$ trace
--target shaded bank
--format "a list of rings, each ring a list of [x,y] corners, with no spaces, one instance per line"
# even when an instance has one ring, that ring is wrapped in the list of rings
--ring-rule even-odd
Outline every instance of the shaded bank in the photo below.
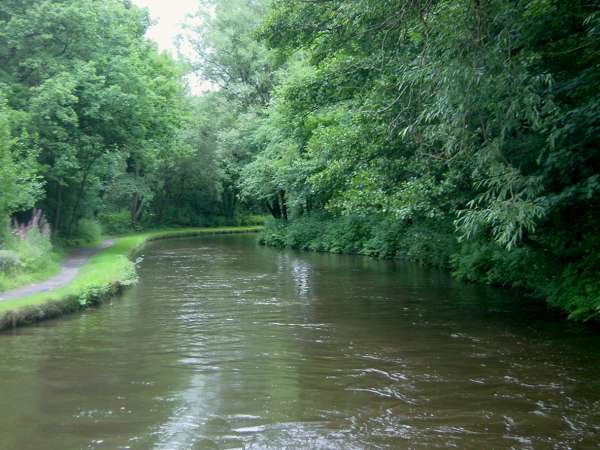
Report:
[[[528,297],[540,302],[545,302],[555,313],[563,315],[570,319],[589,323],[594,326],[599,322],[600,303],[599,290],[594,288],[598,280],[597,271],[570,271],[565,279],[560,259],[540,249],[521,247],[508,250],[499,245],[483,241],[461,242],[457,239],[451,226],[432,222],[427,225],[405,222],[375,215],[370,217],[352,216],[339,217],[313,214],[286,221],[267,221],[258,241],[266,246],[322,252],[364,255],[386,259],[404,259],[447,270],[458,280],[484,285],[517,289]],[[591,248],[587,259],[597,259],[596,253]]]
[[[71,282],[61,288],[0,302],[0,331],[49,319],[97,305],[119,293],[122,289],[136,282],[137,278],[134,258],[147,242],[164,239],[198,236],[208,234],[228,234],[257,232],[261,227],[224,227],[220,228],[199,228],[155,231],[126,236],[117,239],[114,244],[91,257]]]

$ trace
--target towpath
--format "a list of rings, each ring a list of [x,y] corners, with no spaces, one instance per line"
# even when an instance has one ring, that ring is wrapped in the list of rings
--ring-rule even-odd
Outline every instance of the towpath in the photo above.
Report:
[[[96,247],[77,249],[65,259],[61,265],[60,272],[55,276],[44,281],[32,284],[0,293],[0,302],[49,291],[65,286],[75,278],[83,265],[94,255],[104,249],[113,245],[115,239],[109,239],[104,241]]]

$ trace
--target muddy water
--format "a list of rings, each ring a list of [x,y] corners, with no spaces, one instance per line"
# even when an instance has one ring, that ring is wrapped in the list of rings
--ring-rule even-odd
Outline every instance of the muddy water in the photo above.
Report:
[[[386,262],[360,257],[284,252],[257,247],[253,235],[160,241],[147,248],[139,268],[141,282],[122,297],[96,310],[0,336],[0,450],[139,449],[367,449],[388,448],[537,449],[600,448],[600,334],[553,318],[513,293],[456,283],[443,273],[400,262]]]

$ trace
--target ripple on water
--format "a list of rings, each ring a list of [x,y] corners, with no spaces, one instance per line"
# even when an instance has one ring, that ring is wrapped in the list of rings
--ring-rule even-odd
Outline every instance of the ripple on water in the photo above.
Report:
[[[237,448],[344,449],[464,448],[469,449],[597,448],[600,431],[600,339],[583,331],[578,334],[540,312],[534,322],[523,320],[498,291],[452,282],[446,274],[411,265],[353,257],[276,251],[256,247],[252,237],[211,238],[157,242],[146,248],[144,260],[139,264],[140,283],[118,301],[85,315],[28,329],[0,341],[3,362],[0,366],[0,447],[5,450],[63,450],[67,448],[184,450]],[[44,424],[33,430],[29,423]]]

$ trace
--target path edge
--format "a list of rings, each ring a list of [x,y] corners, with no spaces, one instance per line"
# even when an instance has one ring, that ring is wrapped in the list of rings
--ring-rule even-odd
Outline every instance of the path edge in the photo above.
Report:
[[[47,320],[58,318],[65,315],[83,311],[90,308],[95,307],[119,295],[129,286],[136,282],[119,280],[96,289],[92,295],[87,295],[84,302],[80,301],[80,295],[69,295],[62,298],[47,301],[38,305],[27,305],[9,310],[0,314],[0,333]],[[218,229],[205,228],[173,230],[142,233],[148,235],[140,243],[128,251],[127,256],[130,261],[137,257],[144,249],[147,244],[153,241],[214,235],[246,234],[258,232],[262,229],[261,225],[251,227],[237,227]],[[108,247],[99,253],[111,249]],[[82,268],[89,263],[89,259]],[[72,282],[77,280],[77,276]],[[135,235],[123,236],[130,237]]]

